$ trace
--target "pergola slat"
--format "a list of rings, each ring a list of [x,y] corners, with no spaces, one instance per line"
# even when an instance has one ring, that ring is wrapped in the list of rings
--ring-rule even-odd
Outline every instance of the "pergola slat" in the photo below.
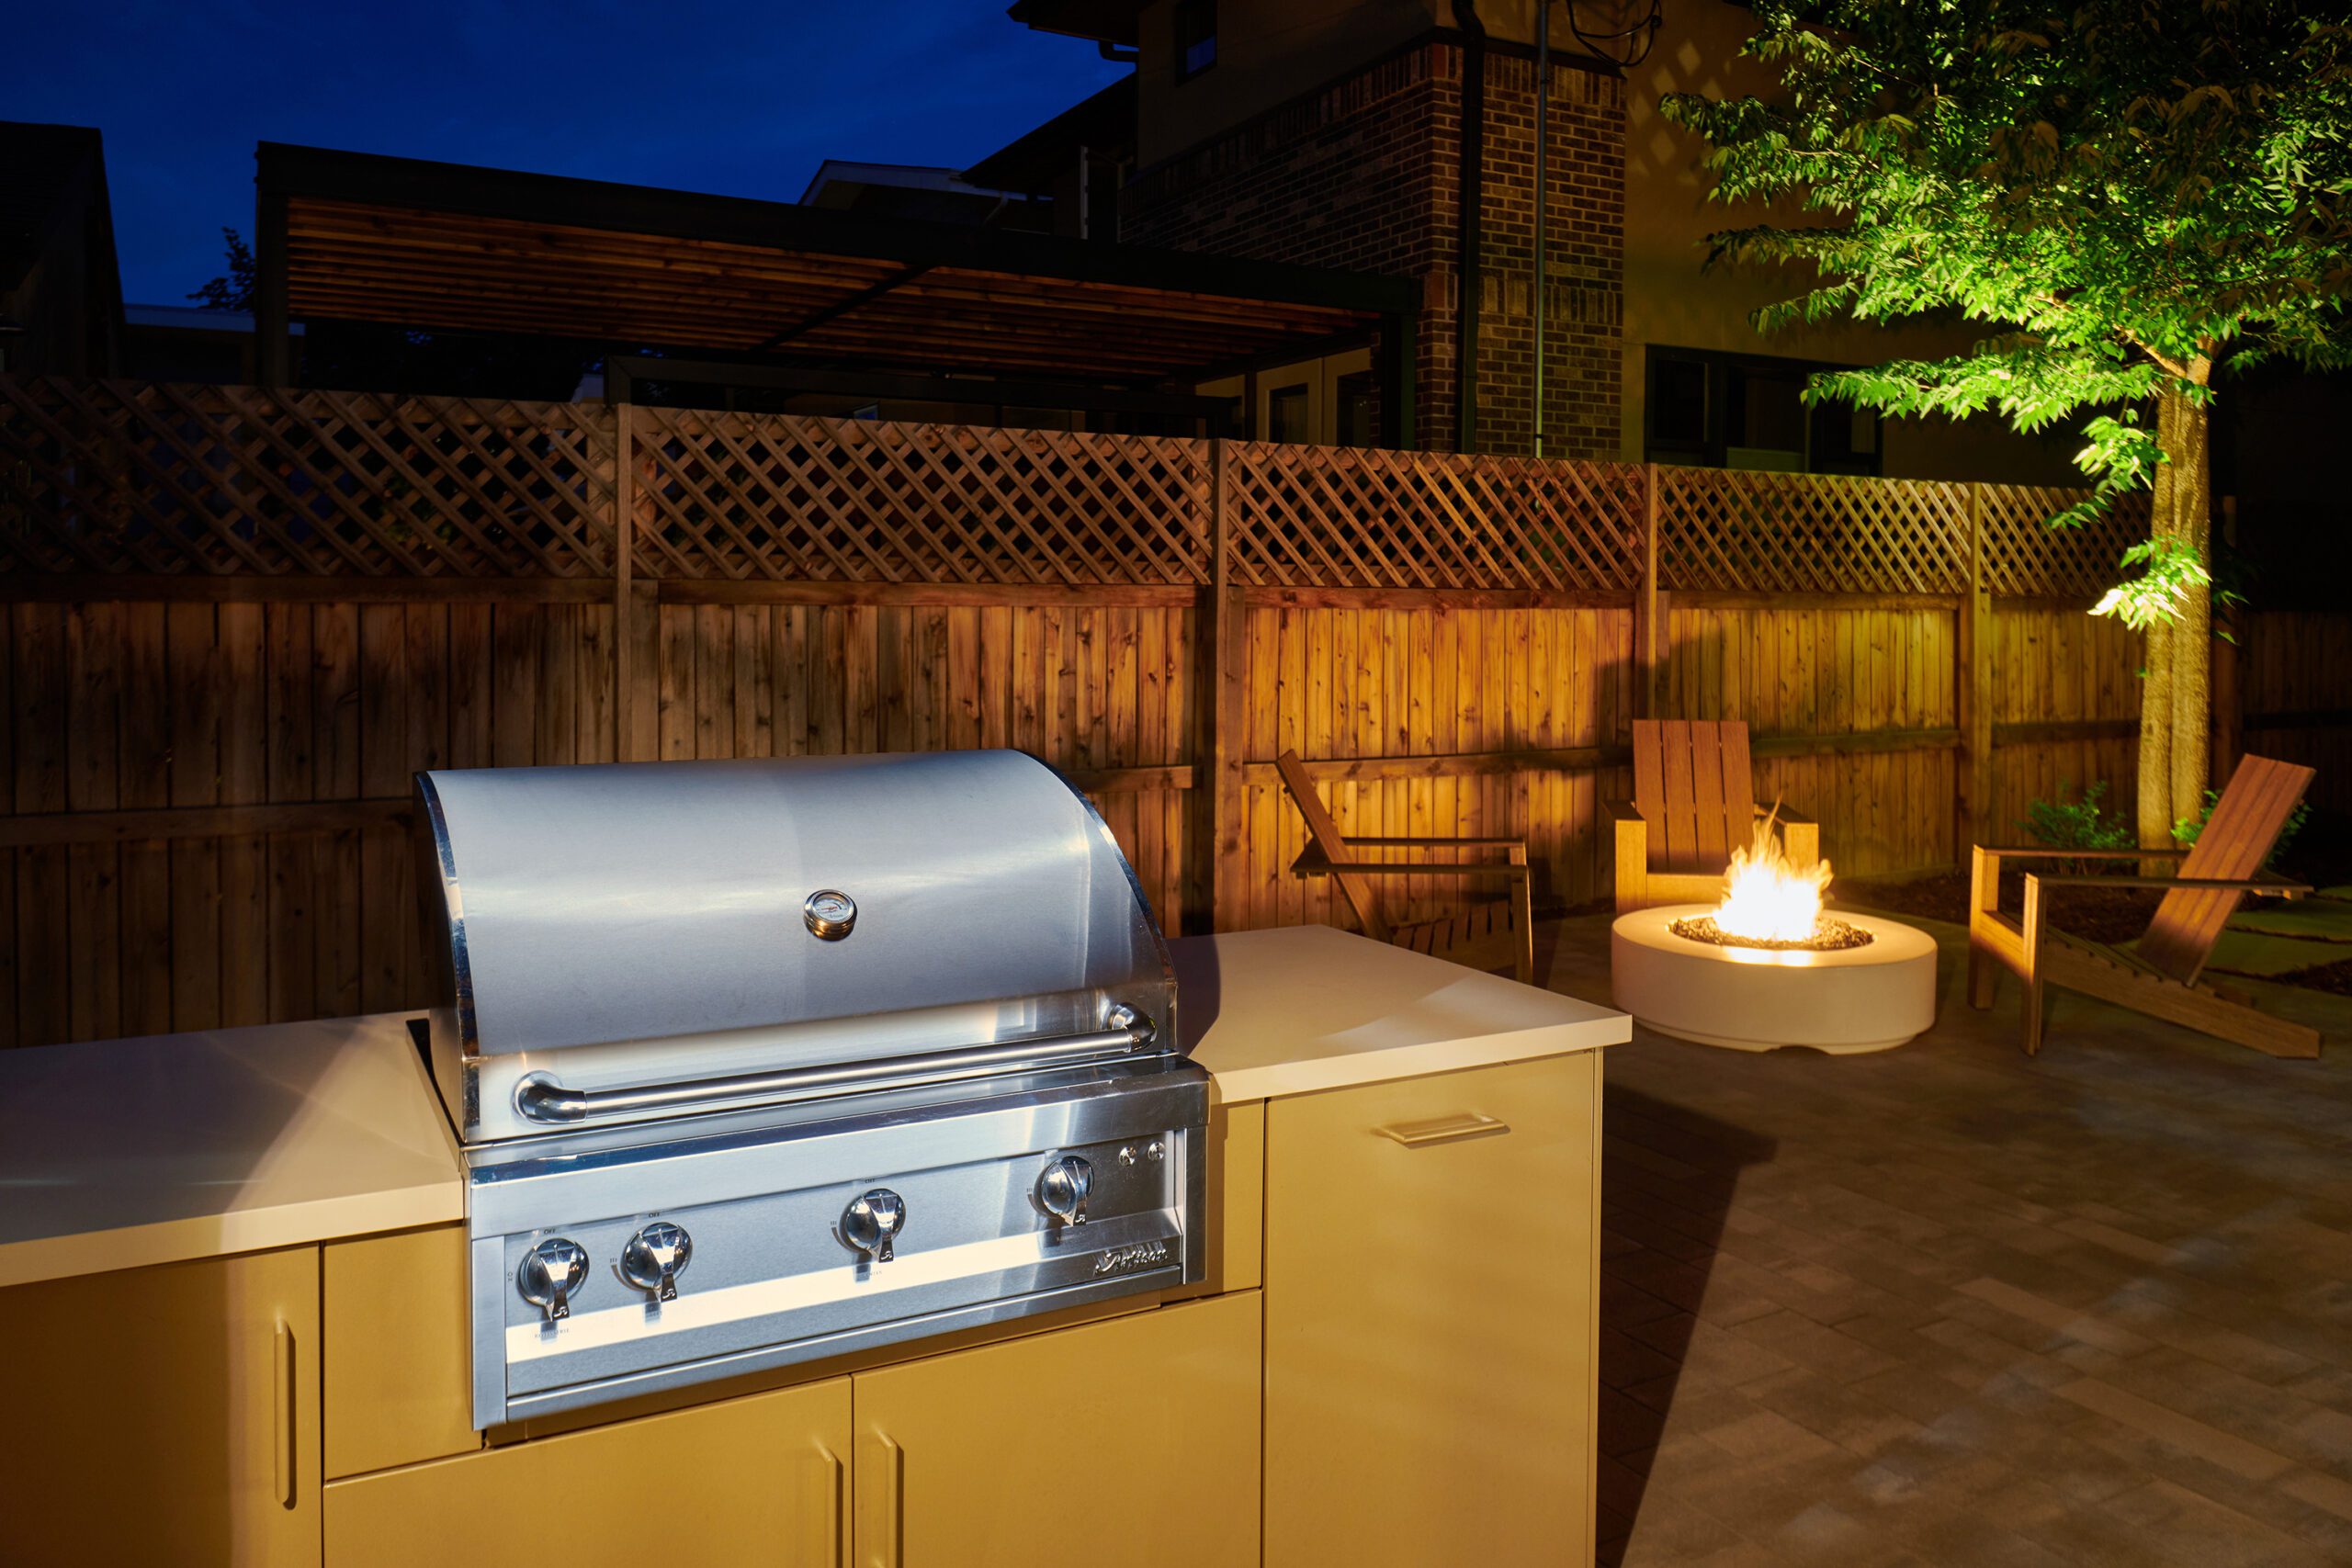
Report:
[[[360,321],[433,330],[502,332],[742,355],[774,362],[1049,376],[1075,383],[1186,385],[1238,363],[1318,356],[1406,327],[1419,295],[1406,280],[1188,254],[1153,252],[982,228],[895,221],[790,205],[265,143],[259,152],[261,276],[257,297],[266,374],[283,363],[285,325],[292,319]],[[1402,410],[1408,395],[1399,357],[1386,401]]]

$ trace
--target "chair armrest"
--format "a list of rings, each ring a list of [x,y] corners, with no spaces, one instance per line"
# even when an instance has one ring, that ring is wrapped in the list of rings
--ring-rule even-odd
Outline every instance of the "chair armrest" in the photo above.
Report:
[[[2162,889],[2185,888],[2212,890],[2233,890],[2294,899],[2309,894],[2313,890],[2309,884],[2276,878],[2222,879],[2166,876],[2153,877],[2119,874],[2046,875],[2029,872],[2027,881],[2048,886],[2099,886]]]
[[[2006,858],[2059,858],[2077,860],[2119,860],[2180,859],[2191,852],[2185,849],[2126,849],[2106,850],[2066,849],[2043,846],[2001,846],[1975,845],[1975,851],[1985,855]]]
[[[1611,800],[1605,803],[1611,820],[1621,822],[1646,822],[1638,807],[1631,800]]]
[[[1341,842],[1351,847],[1431,847],[1510,849],[1522,847],[1527,840],[1516,838],[1378,837],[1342,836]]]
[[[1778,821],[1784,824],[1792,823],[1806,825],[1816,825],[1814,818],[1782,805],[1777,807],[1769,807],[1758,803],[1754,808],[1754,815],[1758,818],[1775,817]]]

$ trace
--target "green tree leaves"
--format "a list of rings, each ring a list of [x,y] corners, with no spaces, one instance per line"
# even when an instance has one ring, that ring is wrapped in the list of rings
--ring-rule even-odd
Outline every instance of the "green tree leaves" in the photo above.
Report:
[[[1981,0],[1924,5],[1763,0],[1747,54],[1773,67],[1781,87],[1770,98],[1669,95],[1661,112],[1706,138],[1719,200],[1774,204],[1775,219],[1714,235],[1715,259],[1783,264],[1807,276],[1804,290],[1758,314],[1760,327],[1845,318],[1881,322],[1961,318],[1985,331],[1970,353],[1816,377],[1809,391],[1894,414],[1996,414],[2022,431],[2083,419],[2081,466],[2105,498],[2151,484],[2162,457],[2146,409],[2162,387],[2207,406],[2212,378],[2199,363],[2282,353],[2316,367],[2344,363],[2352,345],[2345,306],[2352,287],[2352,6],[2224,0],[2170,6],[2108,0],[2070,6]],[[2182,582],[2170,558],[2144,562],[2176,590]]]

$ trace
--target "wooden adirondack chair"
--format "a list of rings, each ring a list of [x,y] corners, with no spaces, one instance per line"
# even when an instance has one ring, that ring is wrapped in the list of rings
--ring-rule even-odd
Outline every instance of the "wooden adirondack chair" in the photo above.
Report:
[[[1530,872],[1525,840],[1507,838],[1369,837],[1341,835],[1295,750],[1284,750],[1277,760],[1278,772],[1307,827],[1311,842],[1292,867],[1298,874],[1334,876],[1366,936],[1482,970],[1510,966],[1517,980],[1532,985],[1534,979]],[[1508,881],[1508,897],[1475,905],[1454,917],[1393,926],[1381,917],[1368,877],[1401,874],[1452,875]],[[1352,850],[1401,848],[1503,851],[1508,858],[1503,862],[1455,860],[1368,861],[1349,858]]]
[[[1758,820],[1770,809],[1757,805],[1752,783],[1747,725],[1740,721],[1636,720],[1634,724],[1634,800],[1614,803],[1616,910],[1621,914],[1654,905],[1715,902],[1733,851],[1749,845]],[[1818,826],[1784,807],[1778,812],[1784,852],[1798,865],[1818,858]]]
[[[2258,875],[2313,775],[2310,768],[2249,755],[2243,757],[2196,842],[2188,851],[2133,851],[2134,858],[2179,860],[2175,876],[2026,874],[2022,922],[2012,921],[1996,908],[2000,864],[2009,858],[2079,858],[2080,851],[1975,846],[1972,863],[1970,1001],[1978,1010],[1991,1007],[2001,966],[2017,974],[2024,984],[2024,1050],[2038,1055],[2044,1030],[2044,990],[2055,985],[2278,1056],[2306,1058],[2319,1055],[2318,1031],[2256,1011],[2249,997],[2199,979],[2225,922],[2248,893],[2297,897],[2310,891],[2308,886]],[[2145,934],[2127,950],[2067,935],[2049,923],[2051,892],[2067,886],[2167,887]]]

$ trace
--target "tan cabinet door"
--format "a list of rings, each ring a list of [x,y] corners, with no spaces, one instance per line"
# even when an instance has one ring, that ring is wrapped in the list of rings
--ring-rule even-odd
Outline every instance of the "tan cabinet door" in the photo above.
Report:
[[[0,1290],[0,1561],[58,1563],[315,1564],[320,1558],[318,1251],[306,1247],[85,1277]]]
[[[1093,1568],[1246,1568],[1258,1562],[1260,1303],[1253,1292],[1134,1314],[855,1376],[856,1562],[860,1568],[1034,1568],[1055,1562]]]
[[[1267,1127],[1265,1565],[1269,1568],[1449,1563],[1563,1565],[1592,1560],[1598,1052],[1276,1100]]]
[[[333,1568],[433,1568],[544,1557],[570,1568],[636,1568],[754,1563],[787,1568],[837,1568],[844,1561],[850,1386],[846,1378],[732,1400],[331,1483],[324,1491],[326,1562]]]

